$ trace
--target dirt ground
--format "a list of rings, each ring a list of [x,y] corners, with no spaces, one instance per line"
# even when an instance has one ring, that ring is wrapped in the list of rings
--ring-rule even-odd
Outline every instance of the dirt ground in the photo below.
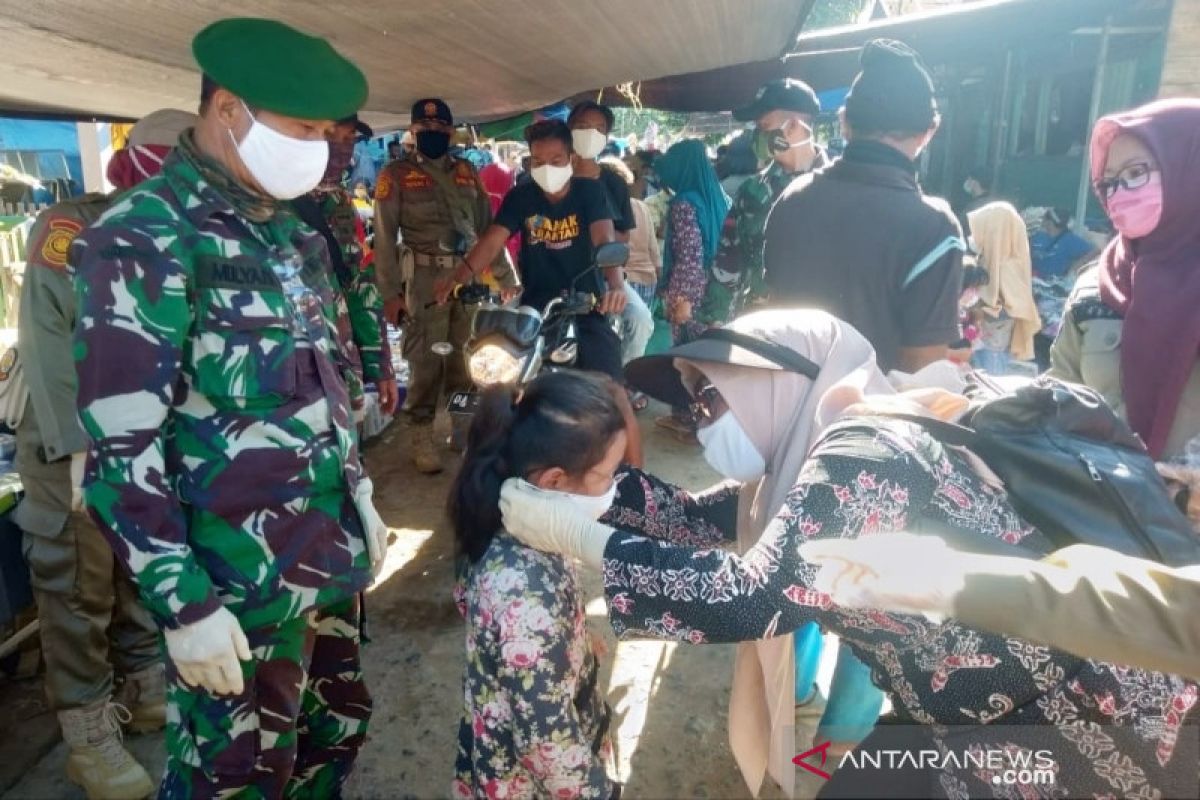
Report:
[[[345,794],[349,798],[440,798],[448,796],[461,703],[460,688],[463,651],[462,623],[452,603],[452,540],[441,510],[452,472],[433,477],[417,475],[400,451],[403,434],[395,424],[367,447],[367,461],[376,486],[379,510],[395,533],[384,575],[368,597],[370,643],[365,649],[365,674],[376,703],[369,739]],[[619,774],[629,798],[749,798],[727,743],[725,723],[734,646],[716,645],[692,646],[647,641],[615,642],[606,620],[598,580],[588,576],[589,616],[594,628],[608,637],[609,653],[605,667],[608,698],[616,714],[614,736]],[[649,469],[688,488],[702,488],[716,481],[696,446],[683,445],[651,424],[657,411],[653,407],[642,415]],[[60,743],[34,763],[21,765],[22,778],[2,797],[7,800],[84,797],[63,775],[67,749]],[[130,737],[129,747],[154,776],[160,775],[164,760],[161,735]],[[10,729],[0,737],[0,761],[8,761],[14,732]],[[772,785],[762,797],[781,797]],[[4,703],[9,688],[0,692],[0,703]]]

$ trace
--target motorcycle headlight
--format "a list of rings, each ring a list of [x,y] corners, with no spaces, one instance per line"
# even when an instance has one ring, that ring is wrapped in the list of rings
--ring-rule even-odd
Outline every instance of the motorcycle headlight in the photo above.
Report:
[[[468,366],[470,377],[475,384],[482,387],[499,384],[516,383],[520,377],[521,367],[521,359],[498,345],[490,344],[481,347],[470,355]]]

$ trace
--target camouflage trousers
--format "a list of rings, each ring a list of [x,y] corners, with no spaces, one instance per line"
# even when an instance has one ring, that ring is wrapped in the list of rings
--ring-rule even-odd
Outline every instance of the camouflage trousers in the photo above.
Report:
[[[411,370],[403,411],[408,423],[416,425],[433,423],[444,388],[447,393],[469,389],[471,385],[463,355],[463,348],[470,336],[472,310],[455,301],[442,306],[428,306],[433,302],[435,282],[441,273],[433,267],[416,267],[407,297],[410,316],[404,327],[403,355]],[[445,341],[454,347],[454,352],[445,357],[432,352],[432,345]]]
[[[185,685],[168,661],[167,762],[159,798],[338,798],[366,736],[373,703],[363,680],[359,651],[359,602],[357,597],[272,627],[246,630],[255,660],[242,663],[246,687],[241,695],[217,696]]]

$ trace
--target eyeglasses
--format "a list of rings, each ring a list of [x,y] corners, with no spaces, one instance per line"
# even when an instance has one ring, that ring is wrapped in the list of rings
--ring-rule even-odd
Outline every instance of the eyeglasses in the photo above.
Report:
[[[1094,182],[1094,186],[1098,194],[1106,200],[1110,199],[1119,188],[1130,190],[1143,187],[1149,182],[1152,174],[1158,172],[1157,168],[1146,162],[1138,162],[1123,168],[1116,176],[1102,179]]]
[[[698,423],[704,421],[711,422],[723,409],[725,402],[719,391],[709,382],[703,381],[696,386],[693,402],[688,406],[693,418]]]

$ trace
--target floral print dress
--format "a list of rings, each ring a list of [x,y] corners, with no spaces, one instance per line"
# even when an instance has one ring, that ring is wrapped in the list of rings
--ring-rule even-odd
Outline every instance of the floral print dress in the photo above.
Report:
[[[871,668],[874,682],[890,695],[900,721],[928,726],[937,749],[962,753],[981,748],[1051,749],[1055,762],[1055,785],[1037,787],[1047,797],[1197,797],[1196,683],[1174,676],[1081,659],[1054,649],[967,628],[952,620],[937,624],[919,616],[842,609],[813,588],[814,567],[800,559],[797,546],[809,538],[883,536],[892,531],[934,532],[952,530],[958,537],[989,538],[991,547],[1035,557],[1053,550],[1051,543],[1017,516],[1003,491],[984,483],[959,454],[945,448],[915,425],[894,419],[859,418],[835,425],[814,449],[786,503],[754,549],[740,557],[724,549],[683,547],[689,528],[700,547],[731,537],[738,496],[721,490],[700,502],[644,474],[632,472],[623,478],[614,511],[606,518],[619,529],[606,548],[603,576],[611,621],[619,635],[703,643],[753,640],[790,632],[811,620],[837,635]],[[928,795],[955,798],[1003,796],[992,773],[950,760],[928,775]],[[887,726],[880,726],[861,747],[884,737]]]
[[[584,610],[573,565],[561,556],[539,553],[500,531],[478,563],[470,565],[458,591],[459,608],[466,620],[466,666],[463,684],[464,711],[460,726],[452,797],[497,799],[550,798],[557,800],[607,800],[618,795],[618,785],[610,781],[605,768],[612,758],[608,732],[610,713],[598,685],[598,664],[587,634]]]

